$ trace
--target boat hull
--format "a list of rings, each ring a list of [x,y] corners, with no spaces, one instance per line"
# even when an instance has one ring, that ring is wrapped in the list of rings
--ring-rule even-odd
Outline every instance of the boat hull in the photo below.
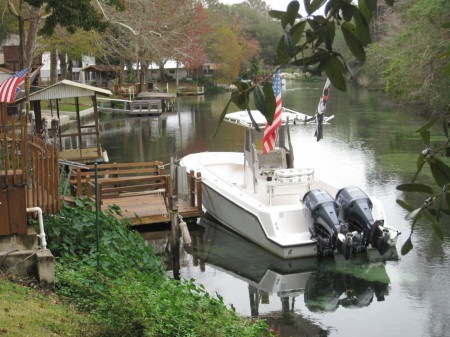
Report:
[[[285,258],[295,258],[311,256],[317,256],[316,242],[310,239],[294,244],[289,244],[283,245],[269,237],[268,230],[265,230],[268,226],[263,223],[261,219],[271,217],[263,211],[258,212],[250,209],[249,205],[239,205],[218,192],[215,188],[207,183],[202,183],[202,190],[203,206],[209,213],[226,227],[278,256]]]

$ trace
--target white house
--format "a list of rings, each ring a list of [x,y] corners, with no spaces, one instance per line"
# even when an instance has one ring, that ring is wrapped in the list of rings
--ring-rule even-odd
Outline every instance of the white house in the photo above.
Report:
[[[72,76],[72,81],[78,81],[84,83],[83,75],[80,71],[81,69],[90,65],[95,65],[95,57],[83,55],[82,61],[73,61]],[[48,82],[50,79],[50,52],[44,52],[42,55],[42,60],[43,66],[41,69],[41,77],[43,82]],[[59,58],[58,60],[58,65],[57,69],[59,74],[60,65]]]

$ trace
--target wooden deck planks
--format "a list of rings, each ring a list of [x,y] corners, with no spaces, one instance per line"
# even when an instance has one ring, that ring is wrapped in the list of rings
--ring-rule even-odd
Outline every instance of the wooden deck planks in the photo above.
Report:
[[[103,204],[100,209],[104,210],[107,209],[109,205],[116,205],[120,207],[122,211],[122,216],[117,216],[120,218],[126,218],[130,219],[132,225],[154,224],[157,223],[170,222],[170,213],[164,202],[164,198],[162,195],[154,194],[132,194],[134,195],[123,196],[123,195],[117,198],[102,198]],[[184,218],[193,218],[201,216],[202,212],[195,206],[190,206],[189,201],[179,200],[179,214]]]

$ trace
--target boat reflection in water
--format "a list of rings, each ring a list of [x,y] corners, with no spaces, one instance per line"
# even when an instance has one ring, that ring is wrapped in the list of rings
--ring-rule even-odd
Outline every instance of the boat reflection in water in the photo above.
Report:
[[[200,235],[193,234],[193,245],[184,249],[193,256],[195,266],[199,264],[204,272],[205,264],[211,264],[216,268],[248,283],[251,309],[251,315],[268,318],[272,325],[278,326],[273,318],[284,319],[289,318],[298,321],[300,314],[296,313],[295,302],[303,294],[305,307],[311,312],[324,311],[335,311],[341,307],[352,308],[358,308],[370,305],[374,301],[384,301],[388,294],[390,281],[386,271],[384,261],[398,258],[394,247],[382,257],[374,250],[370,250],[366,253],[359,254],[346,261],[343,256],[338,255],[328,258],[311,257],[286,260],[272,254],[220,225],[214,218],[207,214],[200,219]],[[281,302],[281,312],[259,313],[259,306],[269,300],[269,295],[277,295]]]

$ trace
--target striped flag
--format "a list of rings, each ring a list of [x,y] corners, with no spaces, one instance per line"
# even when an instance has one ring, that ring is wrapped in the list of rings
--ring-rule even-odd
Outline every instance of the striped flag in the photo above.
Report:
[[[266,124],[264,131],[263,144],[263,153],[265,154],[271,151],[275,148],[276,137],[276,133],[277,129],[281,124],[282,120],[281,115],[282,110],[281,89],[282,83],[281,85],[280,73],[278,69],[274,75],[273,88],[276,102],[276,106],[273,121],[271,125]]]
[[[0,102],[4,102],[11,103],[15,100],[14,99],[17,87],[22,83],[30,68],[26,68],[26,69],[19,71],[14,74],[9,78],[0,83]]]

